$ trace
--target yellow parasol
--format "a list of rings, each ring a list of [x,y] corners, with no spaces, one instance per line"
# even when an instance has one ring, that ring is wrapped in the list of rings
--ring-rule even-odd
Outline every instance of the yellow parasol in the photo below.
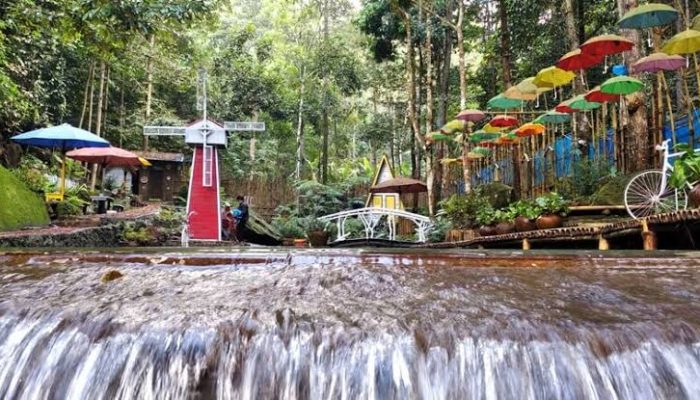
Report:
[[[533,83],[539,87],[558,87],[563,86],[571,82],[575,77],[575,73],[561,69],[555,66],[550,66],[552,67],[545,68],[539,71],[533,81]]]

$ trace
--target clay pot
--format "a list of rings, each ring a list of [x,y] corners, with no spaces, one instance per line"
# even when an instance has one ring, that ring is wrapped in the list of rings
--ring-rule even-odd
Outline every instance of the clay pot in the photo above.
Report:
[[[563,220],[561,216],[557,214],[546,214],[539,217],[536,221],[536,225],[538,229],[550,229],[559,228],[563,226]]]
[[[514,223],[510,222],[500,222],[502,223],[498,223],[495,227],[496,234],[501,235],[509,234],[514,232],[515,231],[515,227]]]
[[[479,234],[482,236],[491,236],[496,235],[496,230],[494,226],[486,225],[484,225],[479,228]]]
[[[330,236],[328,232],[321,230],[320,231],[308,232],[307,236],[312,247],[325,247],[327,244]]]
[[[307,240],[305,239],[294,239],[294,246],[302,248],[307,247]]]
[[[282,245],[285,246],[294,246],[294,238],[283,238],[282,241]]]
[[[524,232],[538,229],[535,221],[528,218],[521,216],[517,216],[514,221],[515,228],[517,232]]]
[[[695,208],[696,208],[700,207],[700,184],[698,185],[697,185],[692,189],[688,192],[688,200],[691,206]]]

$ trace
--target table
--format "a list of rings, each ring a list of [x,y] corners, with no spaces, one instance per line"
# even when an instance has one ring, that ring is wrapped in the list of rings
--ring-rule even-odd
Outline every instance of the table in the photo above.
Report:
[[[109,196],[101,195],[97,195],[95,196],[91,196],[91,200],[96,206],[96,214],[105,214],[109,208],[110,209],[113,198]]]

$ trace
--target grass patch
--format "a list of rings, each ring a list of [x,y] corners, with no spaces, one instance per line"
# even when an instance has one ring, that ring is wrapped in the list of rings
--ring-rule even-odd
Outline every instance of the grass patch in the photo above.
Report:
[[[26,188],[25,185],[6,169],[0,166],[0,231],[18,229],[30,226],[37,226],[48,225],[50,221],[44,201],[35,193]]]

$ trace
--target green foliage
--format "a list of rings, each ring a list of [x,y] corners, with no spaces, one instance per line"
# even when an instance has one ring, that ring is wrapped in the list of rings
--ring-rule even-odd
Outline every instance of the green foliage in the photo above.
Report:
[[[541,209],[543,214],[555,214],[566,213],[568,210],[568,201],[563,198],[562,196],[555,192],[551,192],[535,199],[535,204]]]
[[[299,205],[298,214],[302,216],[319,217],[341,211],[345,208],[344,196],[342,192],[332,187],[321,184],[315,181],[302,181],[297,184],[296,188],[299,198]]]
[[[475,188],[475,192],[480,196],[486,198],[493,208],[498,209],[507,207],[513,199],[514,193],[513,188],[504,184],[497,182],[491,182],[493,183],[484,184]]]
[[[277,217],[273,218],[272,223],[273,228],[284,238],[302,238],[305,236],[305,232],[302,226],[300,219],[294,216],[287,217]]]
[[[149,229],[145,226],[140,225],[136,224],[128,224],[123,231],[122,235],[124,240],[137,243],[140,245],[147,245],[152,243],[155,239],[153,235]]]
[[[320,220],[314,217],[306,217],[302,218],[300,223],[302,227],[306,233],[322,231],[327,231],[328,227],[328,224],[320,221]]]
[[[465,195],[456,194],[441,203],[441,207],[447,220],[449,220],[456,229],[470,229],[479,225],[476,222],[476,217],[479,210],[491,207],[487,199],[475,191]]]
[[[185,216],[183,212],[179,212],[172,208],[164,207],[160,211],[154,218],[154,225],[174,233],[179,232],[182,228],[185,221]]]
[[[591,203],[595,205],[619,205],[624,204],[624,192],[626,187],[630,180],[629,176],[617,175],[619,176],[610,177],[591,197]]]
[[[437,217],[434,221],[434,223],[429,233],[427,238],[429,243],[439,243],[444,241],[446,237],[447,232],[455,227],[452,221],[447,217]]]
[[[482,208],[477,211],[476,216],[476,220],[477,224],[482,225],[490,225],[496,222],[496,210],[492,206],[488,205],[488,206]]]
[[[56,208],[56,214],[58,218],[64,218],[83,214],[84,207],[89,203],[85,201],[76,196],[72,196],[66,195],[63,201],[57,203]]]
[[[508,208],[503,208],[505,209],[496,210],[493,215],[494,222],[498,223],[505,222],[512,222],[517,216],[517,215],[512,209]]]
[[[540,216],[542,212],[542,209],[536,202],[532,201],[519,200],[509,206],[509,209],[514,218],[520,216],[524,217],[528,219],[533,220]]]
[[[24,155],[18,168],[12,170],[12,172],[18,179],[24,183],[26,187],[35,192],[42,193],[53,192],[55,189],[55,185],[51,184],[48,176],[49,170],[46,164],[39,159],[31,155]]]
[[[699,181],[700,181],[700,152],[696,152],[687,144],[677,144],[675,150],[679,152],[684,152],[684,154],[674,161],[674,167],[669,180],[669,184],[673,187],[679,189],[685,189]]]
[[[0,165],[0,231],[7,230],[17,229],[30,226],[48,225],[49,219],[46,206],[41,198],[35,193],[31,191],[19,180]]]
[[[591,198],[599,188],[615,176],[609,165],[603,161],[592,160],[588,159],[583,159],[575,162],[572,167],[572,172],[570,176],[559,179],[556,183],[556,190],[565,198],[578,203],[582,203],[586,204],[591,203]]]

